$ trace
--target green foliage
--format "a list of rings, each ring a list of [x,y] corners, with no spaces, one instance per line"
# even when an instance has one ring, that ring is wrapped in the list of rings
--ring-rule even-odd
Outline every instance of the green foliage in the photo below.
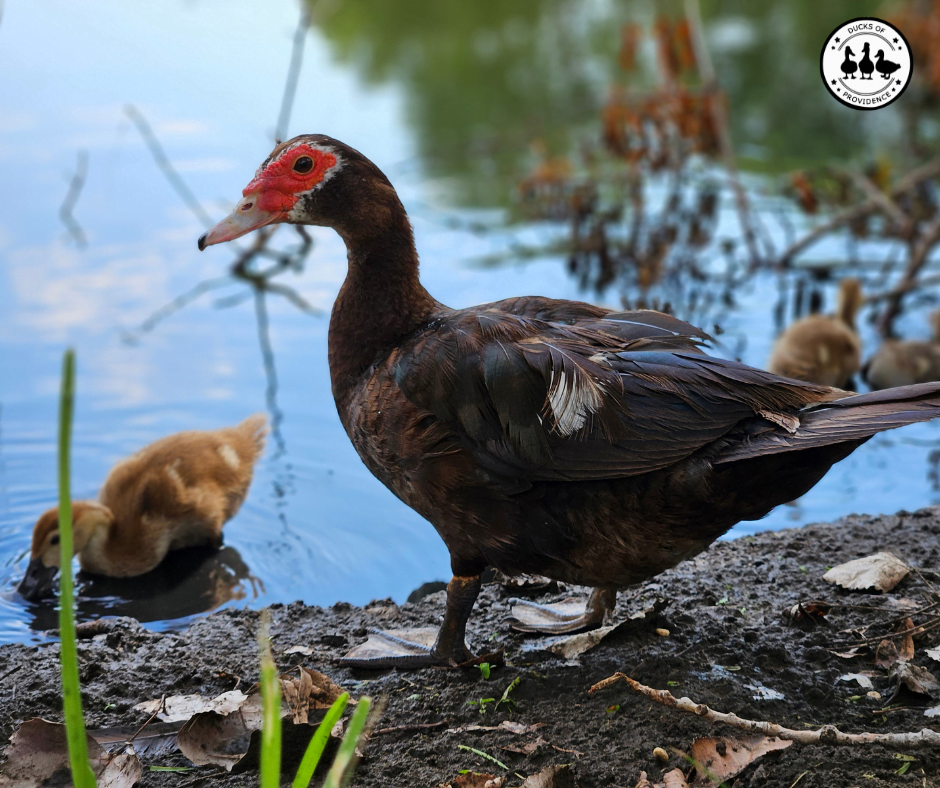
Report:
[[[73,554],[72,513],[70,486],[70,450],[74,400],[75,360],[74,351],[68,350],[64,355],[59,415],[58,456],[59,480],[59,525],[61,565],[60,592],[61,674],[63,701],[70,765],[75,788],[95,788],[95,779],[88,757],[87,738],[81,702],[74,614],[74,593],[71,566]]]
[[[349,693],[343,693],[333,704],[318,727],[309,743],[292,785],[292,788],[307,788],[315,771],[327,742],[331,731],[340,718],[349,700]]]
[[[491,670],[491,666],[487,661],[478,665],[477,666],[481,673],[484,679],[488,680],[490,678]]]
[[[351,780],[357,763],[356,748],[362,736],[372,703],[371,698],[363,696],[359,701],[350,721],[345,735],[322,788],[345,788]]]
[[[280,781],[281,751],[281,686],[271,652],[269,629],[270,615],[268,610],[263,610],[259,635],[259,645],[261,668],[260,686],[262,694],[263,720],[260,766],[260,788],[278,788]]]

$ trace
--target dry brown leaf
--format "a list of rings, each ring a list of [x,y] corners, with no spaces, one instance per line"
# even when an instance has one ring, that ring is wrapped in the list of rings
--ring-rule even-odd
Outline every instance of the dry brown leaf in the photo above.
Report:
[[[308,656],[312,655],[313,649],[307,646],[298,645],[289,648],[282,653],[285,655],[300,654]]]
[[[877,666],[889,671],[899,660],[899,656],[897,646],[894,641],[886,639],[880,642],[876,650],[876,655],[875,662]]]
[[[541,747],[550,745],[542,736],[538,736],[536,739],[528,741],[523,744],[505,746],[499,748],[506,751],[526,755],[530,755]]]
[[[307,724],[310,710],[317,709],[328,709],[342,693],[342,689],[323,673],[304,667],[298,667],[296,677],[292,673],[280,675],[283,697],[291,712],[295,724]]]
[[[183,722],[191,718],[194,714],[209,711],[215,711],[221,714],[227,714],[239,708],[248,696],[238,690],[234,690],[222,694],[214,698],[208,699],[200,695],[180,695],[168,697],[162,703],[160,698],[136,704],[133,708],[150,715],[156,714],[157,718],[165,722]]]
[[[496,776],[490,774],[470,772],[470,773],[459,775],[448,783],[439,785],[439,788],[503,788],[506,783],[505,778]]]
[[[834,655],[846,659],[851,659],[857,656],[859,656],[864,649],[864,647],[854,647],[844,652],[833,651],[829,651]]]
[[[869,690],[873,689],[873,684],[870,678],[864,674],[856,673],[851,674],[847,674],[840,676],[840,680],[845,681],[856,681],[861,688]]]
[[[905,662],[898,662],[892,672],[892,676],[914,693],[926,695],[935,700],[940,699],[940,684],[934,675],[924,668]]]
[[[662,788],[689,788],[689,785],[685,778],[683,773],[678,767],[663,775],[663,779]]]
[[[521,788],[575,788],[574,776],[569,764],[546,767],[536,774],[528,777],[523,783]]]
[[[691,756],[708,771],[708,774],[697,774],[694,784],[697,788],[715,785],[738,774],[756,760],[769,752],[786,748],[792,745],[791,741],[758,735],[739,740],[723,737],[706,737],[697,739],[692,745]]]
[[[891,591],[909,572],[907,565],[893,554],[886,552],[879,552],[874,554],[833,567],[822,576],[824,580],[850,590],[867,590],[873,588],[882,592]]]
[[[65,725],[38,718],[34,718],[23,723],[13,735],[6,751],[6,760],[0,780],[0,788],[38,788],[54,784],[65,784],[56,781],[69,774],[69,760]],[[142,767],[132,747],[126,752],[112,756],[89,735],[87,739],[88,753],[99,788],[130,788],[141,779]]]
[[[641,771],[638,783],[633,788],[654,788],[653,784],[649,780],[646,771]]]

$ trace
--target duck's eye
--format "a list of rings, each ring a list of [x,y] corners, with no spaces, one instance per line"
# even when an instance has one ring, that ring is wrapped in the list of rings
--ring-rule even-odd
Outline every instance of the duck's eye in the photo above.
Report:
[[[293,166],[294,171],[301,174],[305,174],[311,171],[313,167],[313,162],[311,158],[307,156],[302,156],[296,160]]]
[[[60,540],[60,538],[59,534],[55,534],[51,537],[50,542],[50,544],[54,546],[59,544]]]

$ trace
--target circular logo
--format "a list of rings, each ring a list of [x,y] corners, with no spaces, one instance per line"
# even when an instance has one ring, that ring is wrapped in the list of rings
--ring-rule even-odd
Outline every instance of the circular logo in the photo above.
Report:
[[[834,30],[826,40],[821,53],[820,69],[824,83],[831,95],[844,105],[861,110],[876,110],[893,103],[906,90],[912,75],[912,58],[909,44],[901,32],[888,22],[874,18],[857,18],[844,23]]]

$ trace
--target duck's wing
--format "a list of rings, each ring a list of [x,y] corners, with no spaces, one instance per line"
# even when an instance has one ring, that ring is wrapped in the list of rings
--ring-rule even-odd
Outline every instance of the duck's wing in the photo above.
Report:
[[[518,306],[518,300],[449,313],[402,347],[389,359],[397,384],[408,399],[446,425],[482,467],[531,481],[608,479],[642,474],[672,465],[735,429],[747,419],[794,430],[801,407],[841,395],[837,390],[786,379],[734,362],[706,356],[699,347],[705,335],[694,327],[661,313],[582,310],[568,302],[544,303],[509,312],[504,305]]]

